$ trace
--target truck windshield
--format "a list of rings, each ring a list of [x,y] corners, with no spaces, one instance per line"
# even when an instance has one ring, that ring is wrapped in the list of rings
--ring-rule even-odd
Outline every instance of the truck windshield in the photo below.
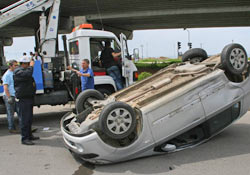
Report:
[[[95,58],[99,57],[98,53],[102,52],[102,49],[103,51],[105,45],[105,41],[110,41],[111,43],[111,48],[116,52],[120,52],[120,50],[121,50],[119,45],[114,39],[100,38],[91,38],[90,40],[90,44],[91,56],[92,60],[95,60]]]
[[[78,55],[79,53],[79,42],[77,41],[72,41],[74,42],[70,42],[69,45],[69,50],[71,55]]]
[[[120,52],[121,50],[119,44],[114,40],[111,41],[111,46],[115,52]]]

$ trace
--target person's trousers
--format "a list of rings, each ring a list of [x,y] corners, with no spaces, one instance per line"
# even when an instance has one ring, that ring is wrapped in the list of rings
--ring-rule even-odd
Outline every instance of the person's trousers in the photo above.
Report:
[[[121,74],[119,69],[118,66],[113,66],[109,68],[107,68],[107,73],[112,77],[115,82],[117,89],[119,90],[123,89],[123,86]]]
[[[21,129],[21,117],[18,106],[15,101],[13,104],[9,104],[8,101],[8,97],[4,95],[3,98],[3,99],[5,103],[7,115],[8,127],[9,130],[14,130],[16,129],[14,121],[14,113],[16,112],[18,116],[19,122],[19,126]]]
[[[18,105],[19,107],[20,113],[22,118],[21,131],[22,141],[27,140],[29,140],[32,134],[31,130],[33,115],[33,105],[34,101],[32,97],[31,99],[19,99]]]

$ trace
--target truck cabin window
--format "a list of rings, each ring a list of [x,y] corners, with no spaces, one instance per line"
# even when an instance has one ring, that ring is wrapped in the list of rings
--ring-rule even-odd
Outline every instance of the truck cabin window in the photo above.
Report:
[[[69,50],[71,55],[78,55],[79,53],[79,41],[72,41],[74,42],[70,42],[69,45]]]

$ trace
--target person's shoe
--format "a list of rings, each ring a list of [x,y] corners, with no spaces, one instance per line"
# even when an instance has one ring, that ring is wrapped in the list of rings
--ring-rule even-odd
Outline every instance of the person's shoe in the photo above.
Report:
[[[20,131],[19,131],[15,129],[11,129],[10,128],[9,133],[14,134],[20,134]]]
[[[32,141],[28,140],[23,140],[22,143],[24,145],[34,145],[34,143]]]
[[[39,129],[37,128],[32,128],[31,131],[33,133],[37,131]]]
[[[30,141],[35,140],[39,140],[40,138],[41,137],[37,137],[33,135],[32,135],[29,140],[32,140]]]

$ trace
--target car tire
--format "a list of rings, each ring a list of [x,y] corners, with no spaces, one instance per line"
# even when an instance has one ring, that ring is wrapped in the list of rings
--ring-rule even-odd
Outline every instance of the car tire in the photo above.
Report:
[[[136,116],[134,111],[132,107],[127,104],[123,102],[113,102],[104,107],[99,117],[99,127],[103,133],[107,136],[112,139],[117,139],[115,140],[123,139],[127,137],[135,130],[136,126]]]
[[[4,104],[0,104],[0,114],[6,114],[7,110],[6,112],[6,108]]]
[[[232,44],[226,45],[222,51],[221,56],[221,63],[224,70],[234,75],[239,75],[243,73],[246,69],[248,65],[248,59],[246,51],[245,51],[244,47],[239,44],[234,43]]]
[[[82,112],[88,108],[89,106],[90,108],[90,104],[87,102],[88,98],[92,98],[98,100],[104,100],[104,97],[99,91],[91,89],[87,89],[89,90],[86,90],[80,93],[77,98],[75,102],[75,105],[77,114],[81,113]]]
[[[194,48],[192,49],[191,49],[185,52],[182,57],[182,61],[184,62],[194,59],[199,59],[201,63],[201,61],[203,61],[208,58],[207,52],[203,49],[199,48]]]

